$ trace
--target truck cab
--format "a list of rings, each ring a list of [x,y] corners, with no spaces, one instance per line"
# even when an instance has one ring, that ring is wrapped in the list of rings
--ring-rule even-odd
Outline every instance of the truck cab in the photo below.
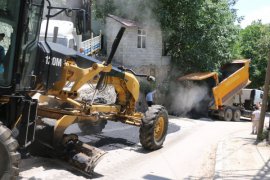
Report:
[[[233,99],[233,103],[236,105],[244,107],[244,109],[251,111],[254,111],[255,109],[256,104],[261,104],[262,102],[263,95],[263,91],[258,89],[245,89],[247,88],[243,89],[238,93],[238,96],[234,96]]]
[[[48,25],[47,34],[47,41],[50,42],[56,41],[54,42],[57,43],[80,52],[81,53],[90,56],[98,52],[101,48],[101,31],[99,35],[94,37],[93,33],[92,33],[90,38],[83,41],[82,39],[82,35],[76,33],[76,28],[74,28],[74,26],[73,22],[62,20],[50,20]],[[47,20],[43,20],[41,25],[40,38],[41,41],[44,41],[45,39]],[[56,26],[58,28],[58,32],[56,33],[55,34],[54,30]],[[54,41],[54,37],[55,35],[55,39]]]
[[[74,34],[75,33],[76,35],[76,30],[74,29],[74,25],[73,23],[69,21],[59,20],[50,20],[49,23],[47,33],[47,41],[49,42],[53,42],[54,34],[54,28],[56,27],[58,28],[58,32],[56,36],[56,43],[61,44],[66,47],[71,48],[76,50],[76,48],[77,44],[75,40],[76,38]],[[47,20],[43,20],[41,25],[40,38],[41,41],[44,41],[46,28]]]

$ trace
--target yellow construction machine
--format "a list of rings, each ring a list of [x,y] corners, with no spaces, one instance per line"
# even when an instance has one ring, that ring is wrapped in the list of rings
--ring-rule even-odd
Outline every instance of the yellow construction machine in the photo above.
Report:
[[[145,149],[154,150],[161,148],[166,137],[168,125],[168,115],[166,109],[159,105],[153,105],[144,113],[136,111],[135,106],[138,99],[140,86],[136,76],[144,77],[151,81],[155,78],[147,75],[138,75],[130,69],[113,67],[111,62],[125,29],[121,28],[113,44],[111,53],[105,63],[67,48],[61,45],[46,41],[46,33],[43,42],[39,42],[38,39],[44,4],[44,0],[0,0],[0,31],[5,32],[8,39],[4,47],[6,51],[4,61],[0,60],[5,70],[0,75],[0,179],[15,179],[18,175],[18,166],[21,155],[27,155],[28,149],[35,154],[44,154],[53,157],[57,157],[68,162],[85,174],[91,175],[95,166],[104,152],[79,140],[77,134],[66,134],[65,130],[70,125],[77,122],[81,124],[90,124],[90,128],[108,120],[120,122],[140,127],[140,142]],[[107,86],[112,85],[115,89],[117,101],[113,104],[104,104],[95,101],[97,92]],[[95,91],[90,101],[77,100],[79,95],[78,91],[81,87],[90,82],[97,85]],[[49,0],[48,5],[47,23],[53,17],[62,12],[69,14],[73,10],[80,11],[80,9],[74,9],[52,6]],[[54,119],[53,123],[43,120],[45,119]],[[56,14],[50,12],[57,8]],[[37,99],[32,97],[41,94]]]

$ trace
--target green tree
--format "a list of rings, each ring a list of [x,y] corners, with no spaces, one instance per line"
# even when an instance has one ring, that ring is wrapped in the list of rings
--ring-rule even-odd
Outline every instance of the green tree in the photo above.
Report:
[[[232,51],[239,29],[234,23],[237,18],[235,10],[230,7],[236,2],[233,1],[229,2],[226,0],[215,1],[217,0],[199,0],[195,1],[183,0],[179,1],[165,0],[159,0],[158,6],[156,9],[157,15],[158,15],[167,40],[169,45],[169,50],[174,60],[182,70],[189,71],[197,71],[216,70],[222,64],[232,59]]]
[[[115,1],[111,0],[103,0],[97,1],[97,0],[93,2],[93,9],[95,17],[95,18],[100,19],[106,20],[105,19],[105,18],[108,14],[112,14],[116,9],[116,7],[115,7],[113,2]]]
[[[250,78],[252,82],[251,87],[259,88],[259,87],[263,86],[264,82],[265,75],[270,45],[270,25],[264,25],[259,21],[255,21],[249,26],[248,26],[240,32],[240,41],[239,39],[240,45],[241,55],[245,58],[251,59],[250,72]]]

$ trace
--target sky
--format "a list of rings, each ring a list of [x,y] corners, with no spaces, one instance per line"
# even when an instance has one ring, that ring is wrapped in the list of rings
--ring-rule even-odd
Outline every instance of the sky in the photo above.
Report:
[[[270,23],[270,0],[238,0],[234,8],[239,10],[237,12],[238,16],[244,16],[244,20],[242,20],[241,24],[240,24],[242,28],[244,28],[249,25],[250,25],[252,21],[260,19],[262,20],[262,23]]]

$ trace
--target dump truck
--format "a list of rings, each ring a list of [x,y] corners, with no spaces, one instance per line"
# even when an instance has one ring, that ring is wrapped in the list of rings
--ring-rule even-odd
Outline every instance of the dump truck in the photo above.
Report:
[[[73,22],[64,20],[50,20],[48,24],[47,35],[47,41],[50,42],[56,41],[55,42],[63,45],[69,48],[71,48],[80,52],[83,54],[90,56],[100,51],[101,49],[101,30],[98,36],[94,36],[92,32],[90,38],[83,41],[82,39],[82,35],[76,33],[76,28],[74,28],[74,26]],[[46,32],[47,20],[43,20],[41,24],[40,39],[40,40],[44,40]],[[55,35],[55,39],[54,41],[54,37]],[[54,29],[57,28],[57,30]]]
[[[210,72],[194,73],[186,75],[177,79],[180,81],[186,80],[193,81],[206,81],[210,91],[208,94],[211,100],[204,106],[208,107],[208,114],[211,116],[216,116],[227,121],[232,121],[230,120],[239,121],[241,116],[242,115],[246,115],[251,113],[246,110],[252,110],[252,108],[247,108],[247,104],[249,99],[245,97],[246,103],[243,103],[243,100],[239,100],[244,88],[252,82],[249,79],[249,68],[250,60],[247,59],[235,60],[233,62],[225,64],[220,68],[219,72]],[[253,105],[251,104],[254,108],[254,100]]]
[[[144,113],[136,111],[135,106],[139,97],[140,84],[135,76],[143,77],[151,81],[153,77],[143,74],[136,74],[132,69],[113,67],[112,60],[125,30],[123,26],[117,34],[107,61],[102,61],[85,55],[63,45],[47,41],[46,32],[43,41],[39,41],[41,22],[43,16],[44,0],[0,0],[0,31],[6,33],[7,42],[4,46],[7,50],[3,63],[4,71],[0,73],[0,180],[18,179],[20,158],[28,156],[28,150],[37,154],[44,153],[53,158],[58,158],[69,163],[79,171],[89,176],[93,173],[93,169],[105,152],[81,141],[76,134],[66,134],[65,129],[70,125],[77,122],[90,122],[94,124],[108,120],[116,121],[139,127],[140,131],[139,137],[142,147],[151,151],[162,148],[167,134],[168,124],[168,115],[166,110],[163,106],[155,105],[151,107]],[[97,92],[102,90],[109,84],[114,86],[117,96],[116,100],[113,104],[95,103],[95,97]],[[77,100],[79,88],[90,82],[95,84],[95,92],[90,101]],[[63,12],[69,13],[75,9],[63,7],[52,7],[50,0],[46,0],[48,4],[47,22],[53,17]],[[42,121],[47,118],[54,119],[53,123]],[[57,13],[51,14],[51,9],[57,9]],[[37,99],[33,98],[37,93],[41,94]],[[69,90],[64,87],[72,84]]]

